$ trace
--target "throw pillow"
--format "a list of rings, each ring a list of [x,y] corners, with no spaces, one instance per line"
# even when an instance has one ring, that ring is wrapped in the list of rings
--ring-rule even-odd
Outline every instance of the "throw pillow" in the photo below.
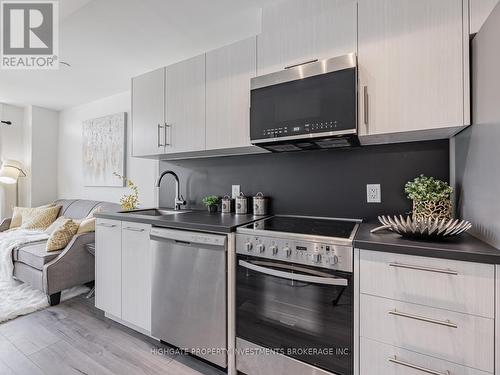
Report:
[[[95,232],[95,227],[96,219],[94,218],[85,218],[79,223],[79,227],[77,233],[77,234],[91,232]]]
[[[34,210],[46,208],[55,206],[54,202],[49,204],[45,205],[34,208],[24,207],[13,207],[13,213],[9,229],[19,228],[22,224],[22,218],[24,213],[26,213],[30,212]]]
[[[51,235],[54,231],[56,229],[64,223],[69,218],[62,216],[60,216],[51,224],[50,225],[45,231],[48,235]]]
[[[55,221],[58,216],[61,206],[55,206],[53,207],[43,208],[25,212],[23,214],[21,228],[24,229],[28,229],[45,230]]]
[[[70,219],[66,219],[63,224],[56,228],[47,241],[46,248],[48,252],[62,249],[66,247],[76,233],[78,229],[78,224]]]

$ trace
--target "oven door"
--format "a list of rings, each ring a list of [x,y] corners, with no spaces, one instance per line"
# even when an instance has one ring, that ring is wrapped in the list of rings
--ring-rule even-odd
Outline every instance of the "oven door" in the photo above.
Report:
[[[353,321],[353,282],[351,273],[340,272],[246,256],[238,256],[237,285],[237,337],[265,348],[272,349],[284,355],[339,375],[352,375]]]

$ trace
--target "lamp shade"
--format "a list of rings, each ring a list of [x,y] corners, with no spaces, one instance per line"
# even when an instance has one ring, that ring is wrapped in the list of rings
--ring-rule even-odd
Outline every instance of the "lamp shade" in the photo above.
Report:
[[[0,171],[0,182],[7,184],[15,184],[17,181],[20,175],[25,176],[25,174],[22,169],[22,165],[20,162],[12,160],[5,160],[2,164]]]

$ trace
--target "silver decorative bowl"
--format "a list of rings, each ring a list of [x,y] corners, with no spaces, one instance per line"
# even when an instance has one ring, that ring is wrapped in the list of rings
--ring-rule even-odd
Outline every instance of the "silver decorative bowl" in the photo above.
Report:
[[[456,219],[415,219],[411,216],[403,217],[402,215],[396,216],[387,216],[383,215],[378,217],[378,219],[383,225],[372,230],[371,229],[371,234],[381,230],[389,230],[398,233],[404,237],[424,239],[432,239],[437,240],[459,235],[460,234],[465,232],[471,228],[472,224],[468,221]]]

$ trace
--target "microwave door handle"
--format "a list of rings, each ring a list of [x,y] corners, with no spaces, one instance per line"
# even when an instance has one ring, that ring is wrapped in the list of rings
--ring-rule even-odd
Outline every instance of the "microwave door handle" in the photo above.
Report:
[[[256,265],[246,261],[239,260],[239,265],[245,268],[264,274],[290,280],[303,282],[327,285],[348,286],[348,280],[343,278],[335,278],[325,277],[311,276],[276,270]]]

